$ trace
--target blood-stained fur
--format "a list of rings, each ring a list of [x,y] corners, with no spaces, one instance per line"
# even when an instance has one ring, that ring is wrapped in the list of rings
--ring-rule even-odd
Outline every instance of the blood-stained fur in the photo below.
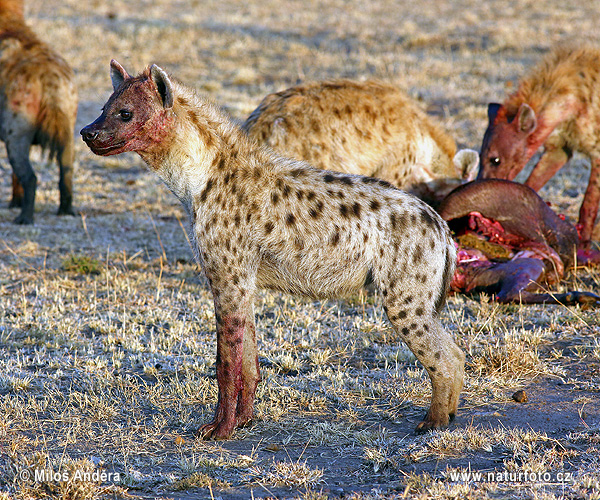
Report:
[[[586,155],[591,159],[591,173],[579,216],[581,242],[585,245],[591,241],[600,199],[600,96],[600,49],[589,47],[573,48],[559,47],[551,53],[521,81],[516,92],[507,97],[503,104],[490,104],[488,109],[489,125],[484,137],[480,156],[481,164],[479,178],[514,179],[540,147],[544,146],[544,153],[525,182],[537,192],[577,151]]]
[[[155,64],[133,78],[115,61],[111,62],[111,74],[114,90],[99,118],[80,132],[94,154],[109,155],[135,150],[180,200],[190,217],[193,246],[213,292],[217,330],[217,354],[216,369],[219,394],[214,420],[199,429],[204,438],[228,438],[235,428],[252,420],[256,386],[260,380],[253,310],[254,294],[259,287],[313,297],[338,297],[354,292],[370,281],[380,289],[388,319],[429,373],[433,388],[431,406],[423,422],[418,425],[418,431],[445,426],[456,411],[463,382],[464,355],[438,320],[455,267],[456,252],[445,221],[425,203],[379,179],[316,169],[304,162],[285,158],[250,139],[220,108],[173,79]]]
[[[39,145],[49,150],[51,157],[56,157],[60,170],[59,186],[60,198],[58,214],[73,214],[72,201],[72,180],[74,156],[74,130],[78,98],[73,72],[66,61],[41,41],[24,22],[22,0],[0,0],[0,138],[5,142],[9,160],[13,170],[13,195],[10,207],[21,207],[21,212],[14,222],[21,224],[32,224],[33,218],[37,179],[29,160],[29,153],[32,145]]]

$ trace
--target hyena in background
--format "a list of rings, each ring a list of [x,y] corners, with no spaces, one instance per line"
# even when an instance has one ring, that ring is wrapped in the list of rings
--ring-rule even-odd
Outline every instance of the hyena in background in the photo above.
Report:
[[[44,43],[40,41],[24,21],[22,0],[0,0],[0,138],[5,142],[9,161],[13,170],[13,196],[9,207],[21,207],[21,212],[14,222],[20,224],[32,224],[33,218],[37,179],[29,160],[29,153],[32,145],[39,145],[49,150],[51,158],[56,156],[60,170],[59,184],[60,196],[58,214],[73,214],[72,203],[72,179],[74,156],[74,131],[78,98],[73,72],[67,63]]]
[[[366,282],[373,282],[380,289],[388,318],[428,372],[433,386],[431,406],[424,420],[417,426],[418,431],[445,426],[456,412],[464,374],[464,355],[438,320],[455,267],[456,251],[445,222],[427,204],[379,179],[318,170],[301,161],[287,159],[249,139],[222,110],[171,78],[155,64],[133,78],[115,61],[111,61],[111,74],[114,91],[97,120],[81,130],[82,137],[95,154],[108,155],[135,150],[180,200],[189,214],[194,251],[209,281],[214,300],[217,334],[216,374],[219,392],[215,418],[198,431],[203,438],[225,438],[252,419],[256,386],[260,380],[252,303],[258,287],[318,298],[337,297],[359,290]]]
[[[455,187],[476,177],[479,159],[478,154],[470,149],[458,152],[454,140],[437,125],[401,90],[391,85],[374,81],[360,82],[338,80],[303,84],[266,96],[242,126],[249,136],[287,156],[306,161],[319,168],[380,178],[415,195],[433,205],[437,204]]]
[[[571,157],[574,151],[579,151],[591,159],[591,171],[588,186],[579,212],[580,236],[582,244],[590,244],[600,200],[600,49],[585,47],[575,49],[560,47],[553,51],[528,75],[522,79],[516,92],[506,98],[503,104],[490,104],[488,110],[489,124],[483,140],[479,178],[496,178],[513,180],[542,145],[545,151],[525,183],[537,192]]]

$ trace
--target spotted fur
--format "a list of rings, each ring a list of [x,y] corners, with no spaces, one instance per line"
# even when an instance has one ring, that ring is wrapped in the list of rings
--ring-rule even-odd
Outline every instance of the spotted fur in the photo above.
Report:
[[[468,149],[457,152],[454,140],[437,125],[419,106],[397,87],[377,81],[357,82],[346,80],[335,80],[302,84],[267,96],[251,114],[242,127],[252,138],[271,147],[286,156],[306,161],[319,168],[380,178],[415,195],[431,204],[436,204],[461,183],[474,179],[478,164],[478,154]]]
[[[172,79],[161,69],[154,65],[135,78],[130,76],[114,60],[111,65],[114,91],[99,118],[80,132],[94,153],[106,155],[135,150],[178,197],[189,214],[194,249],[213,293],[217,326],[217,377],[219,397],[214,420],[200,429],[202,437],[227,438],[236,428],[252,419],[255,388],[260,380],[252,305],[257,288],[265,288],[317,298],[338,297],[358,291],[366,282],[373,282],[381,291],[386,312],[391,322],[429,372],[433,387],[432,403],[426,419],[419,425],[419,430],[444,426],[455,413],[463,381],[464,356],[440,323],[437,315],[447,293],[448,277],[454,273],[455,249],[445,222],[426,203],[378,179],[317,169],[303,162],[285,158],[251,140],[221,109]]]

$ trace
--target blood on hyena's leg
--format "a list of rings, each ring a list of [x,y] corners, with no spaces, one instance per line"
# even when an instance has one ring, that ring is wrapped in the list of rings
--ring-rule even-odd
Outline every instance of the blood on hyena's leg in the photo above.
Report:
[[[216,292],[215,305],[217,324],[217,349],[216,372],[218,388],[218,401],[213,421],[201,427],[198,433],[202,438],[223,439],[228,438],[234,429],[247,423],[252,419],[255,390],[260,378],[259,374],[254,320],[251,302],[247,299],[248,294],[244,292],[244,298],[239,296],[239,290],[232,295],[226,292]],[[237,307],[227,307],[231,304],[237,304]]]
[[[253,417],[253,411],[256,388],[261,379],[260,375],[256,339],[255,324],[252,316],[252,321],[246,321],[246,326],[243,339],[242,366],[241,378],[242,378],[241,388],[239,393],[236,412],[236,421],[237,427],[243,426],[249,423]]]

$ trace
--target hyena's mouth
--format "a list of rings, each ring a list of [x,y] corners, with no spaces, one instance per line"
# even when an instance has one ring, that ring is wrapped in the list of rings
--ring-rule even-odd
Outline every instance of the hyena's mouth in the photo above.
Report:
[[[118,143],[114,144],[106,145],[98,145],[93,143],[93,141],[87,142],[86,143],[93,153],[101,156],[110,154],[110,153],[118,150],[122,148],[126,143],[126,141],[122,141]]]

